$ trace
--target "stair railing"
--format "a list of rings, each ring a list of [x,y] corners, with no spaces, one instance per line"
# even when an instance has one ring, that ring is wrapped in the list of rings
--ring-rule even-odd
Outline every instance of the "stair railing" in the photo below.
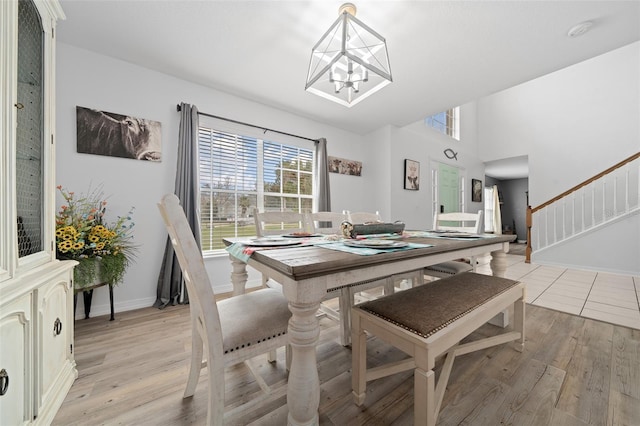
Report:
[[[537,250],[544,248],[603,224],[640,207],[640,151],[613,166],[534,208],[528,205],[526,216],[527,235],[526,262],[530,263],[533,246]],[[534,218],[536,223],[535,235],[531,235]]]

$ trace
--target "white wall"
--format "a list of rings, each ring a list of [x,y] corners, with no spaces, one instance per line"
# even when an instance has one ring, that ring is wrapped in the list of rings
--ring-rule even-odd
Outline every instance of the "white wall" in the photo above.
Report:
[[[476,113],[475,104],[468,104],[461,107],[462,124],[461,141],[456,141],[424,125],[423,120],[401,128],[389,125],[365,135],[363,139],[369,151],[366,158],[370,158],[375,171],[374,175],[366,175],[367,181],[375,190],[371,202],[362,205],[371,210],[379,210],[383,219],[387,221],[402,220],[406,225],[406,229],[429,229],[432,225],[431,196],[431,180],[430,169],[434,161],[445,163],[459,168],[466,177],[468,187],[472,178],[483,179],[484,167],[476,155],[477,149],[475,133]],[[414,160],[420,162],[420,178],[418,191],[404,189],[404,159]],[[466,211],[476,211],[482,208],[482,203],[472,203],[468,194]],[[457,159],[448,159],[443,152],[449,147],[458,153]]]
[[[422,120],[402,128],[393,127],[390,135],[389,166],[391,170],[391,185],[389,193],[391,211],[390,218],[404,220],[408,229],[431,229],[433,221],[431,202],[432,197],[431,168],[439,162],[459,168],[466,181],[465,212],[476,212],[484,207],[482,203],[471,202],[471,178],[483,180],[484,176],[484,165],[477,155],[476,122],[476,107],[474,102],[460,106],[461,125],[459,142],[426,126]],[[404,190],[403,184],[404,168],[404,158],[420,162],[420,187],[419,191]],[[452,149],[456,154],[456,158],[449,158],[443,153],[447,149]]]
[[[640,149],[640,43],[636,43],[555,73],[463,106],[462,114],[461,142],[456,142],[426,127],[420,122],[401,128],[388,126],[363,137],[257,103],[127,63],[60,43],[57,49],[57,183],[75,192],[84,192],[91,185],[103,184],[105,194],[110,195],[108,215],[124,214],[135,205],[135,240],[141,246],[138,259],[115,292],[116,312],[151,305],[156,299],[156,283],[166,236],[155,204],[165,192],[173,192],[179,116],[174,106],[182,101],[197,105],[201,111],[310,137],[327,137],[329,155],[363,161],[363,177],[331,174],[332,210],[380,210],[386,220],[403,219],[409,228],[425,228],[431,225],[429,169],[433,160],[459,167],[465,172],[468,187],[472,178],[483,178],[484,168],[481,162],[523,155],[529,155],[531,203],[535,205],[632,154]],[[75,109],[77,105],[161,121],[163,128],[163,158],[161,164],[76,153]],[[207,259],[207,268],[218,292],[230,290],[230,266],[226,256]],[[420,191],[402,190],[403,161],[406,157],[421,162]],[[107,291],[98,289],[93,297],[92,316],[108,313]],[[448,147],[459,153],[457,160],[447,159],[443,152]],[[466,211],[475,211],[483,207],[480,203],[467,202]],[[250,283],[258,283],[259,275],[250,272]],[[613,250],[626,249],[624,241]]]
[[[635,153],[640,151],[640,41],[477,101],[479,154],[484,161],[527,155],[529,160],[529,203],[534,207],[567,190]],[[539,256],[534,252],[532,258],[533,262],[573,265],[623,273],[634,270],[639,274],[638,233],[617,232],[618,239],[611,239],[603,232],[549,249]],[[596,257],[574,256],[584,250],[586,241]],[[625,259],[629,252],[635,264],[622,268],[618,259]],[[628,229],[636,229],[640,216],[636,215],[630,219],[635,224]]]
[[[634,214],[628,215],[611,224],[588,233],[580,235],[566,242],[542,251],[533,258],[535,263],[549,265],[555,265],[561,267],[640,276],[640,214],[637,210]]]
[[[176,144],[179,122],[176,104],[182,101],[196,105],[201,111],[313,138],[327,137],[329,155],[360,161],[367,150],[361,136],[338,129],[231,95],[204,87],[170,76],[61,43],[57,47],[57,120],[56,162],[57,166],[57,184],[77,193],[86,192],[89,186],[103,184],[105,195],[109,196],[107,216],[112,219],[127,212],[131,206],[135,207],[135,241],[140,247],[137,262],[128,270],[124,282],[114,290],[116,312],[152,305],[156,298],[156,285],[166,239],[166,232],[159,216],[156,205],[163,194],[173,192],[176,166]],[[162,162],[155,163],[119,158],[76,153],[75,106],[82,106],[154,120],[162,122]],[[373,197],[365,178],[331,174],[332,202],[333,210],[354,209],[358,206],[366,206]],[[227,256],[207,259],[207,269],[216,291],[229,291],[231,269]],[[104,288],[94,291],[91,316],[108,313],[108,291]],[[374,173],[367,156],[363,166],[365,175]],[[259,283],[259,276],[253,272],[249,278],[255,283]],[[79,296],[78,315],[82,310],[82,302]],[[63,203],[58,196],[58,206]]]
[[[529,193],[531,205],[536,206],[615,164],[640,150],[640,41],[627,46],[512,88],[478,100],[478,135],[479,155],[485,161],[528,155],[529,165]]]
[[[369,200],[365,200],[361,206],[354,206],[351,211],[379,211],[381,218],[385,221],[392,221],[397,220],[392,217],[389,193],[392,187],[391,169],[389,161],[392,148],[390,141],[390,137],[392,130],[391,126],[385,126],[364,136],[363,141],[364,139],[367,149],[362,155],[367,159],[368,167],[363,168],[363,177],[367,179],[367,183],[371,188],[375,188]]]

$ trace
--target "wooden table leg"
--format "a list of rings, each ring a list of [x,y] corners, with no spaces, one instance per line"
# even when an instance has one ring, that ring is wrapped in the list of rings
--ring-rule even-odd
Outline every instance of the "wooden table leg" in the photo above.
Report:
[[[506,257],[506,253],[509,249],[509,243],[503,243],[503,250],[500,250],[491,252],[491,257],[490,266],[492,270],[492,275],[500,277],[505,277],[507,266]],[[503,328],[509,325],[509,317],[508,310],[505,310],[490,320],[489,323]]]
[[[233,290],[232,295],[235,296],[240,295],[245,293],[246,281],[247,283],[248,275],[246,268],[246,263],[238,259],[231,255],[229,255],[231,262],[232,266],[231,281],[233,286]]]
[[[490,266],[492,270],[493,276],[504,277],[505,275],[507,266],[506,257],[506,253],[509,249],[509,243],[505,243],[503,246],[503,250],[493,251],[491,253],[492,258],[490,262]]]
[[[316,346],[319,336],[319,324],[316,315],[320,305],[319,301],[315,303],[298,303],[290,302],[289,307],[292,313],[288,329],[292,355],[290,371],[287,385],[288,425],[315,425],[319,423],[318,411],[320,395],[320,385],[317,367]]]

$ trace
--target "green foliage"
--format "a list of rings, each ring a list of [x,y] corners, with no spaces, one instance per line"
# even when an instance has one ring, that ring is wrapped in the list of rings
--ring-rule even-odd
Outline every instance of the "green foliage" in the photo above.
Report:
[[[104,217],[107,203],[104,199],[100,188],[89,191],[88,195],[77,196],[72,192],[68,192],[59,186],[58,189],[66,202],[56,216],[56,236],[57,258],[62,259],[72,259],[79,262],[74,271],[75,288],[83,288],[95,283],[104,282],[114,285],[122,282],[127,268],[135,257],[137,247],[132,242],[133,237],[132,232],[134,225],[132,218],[133,207],[127,216],[118,217],[114,223],[107,223]],[[100,267],[95,266],[99,261]]]
[[[74,270],[74,284],[76,288],[84,288],[96,283],[107,283],[113,285],[121,283],[131,261],[121,252],[116,255],[90,258],[86,257],[77,259],[79,263]]]

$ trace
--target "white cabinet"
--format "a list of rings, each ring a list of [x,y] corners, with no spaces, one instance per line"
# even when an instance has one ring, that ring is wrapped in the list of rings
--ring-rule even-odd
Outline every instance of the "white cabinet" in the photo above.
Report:
[[[55,207],[54,66],[54,30],[57,19],[65,18],[57,0],[0,0],[0,133],[0,425],[47,424],[51,422],[77,375],[73,352],[73,269],[75,261],[57,261],[55,254]]]
[[[27,294],[4,305],[0,314],[0,410],[0,424],[13,425],[24,424],[26,420],[32,418],[32,405],[29,399],[32,392],[28,392],[27,383],[31,383],[31,346],[33,342],[31,335],[32,326],[31,311],[31,295]]]
[[[38,410],[37,414],[39,422],[52,419],[76,376],[73,355],[73,299],[72,272],[68,267],[37,289],[37,316],[38,330],[37,343],[38,351],[41,355],[37,360],[37,390],[36,394]],[[49,420],[42,424],[49,424]]]

